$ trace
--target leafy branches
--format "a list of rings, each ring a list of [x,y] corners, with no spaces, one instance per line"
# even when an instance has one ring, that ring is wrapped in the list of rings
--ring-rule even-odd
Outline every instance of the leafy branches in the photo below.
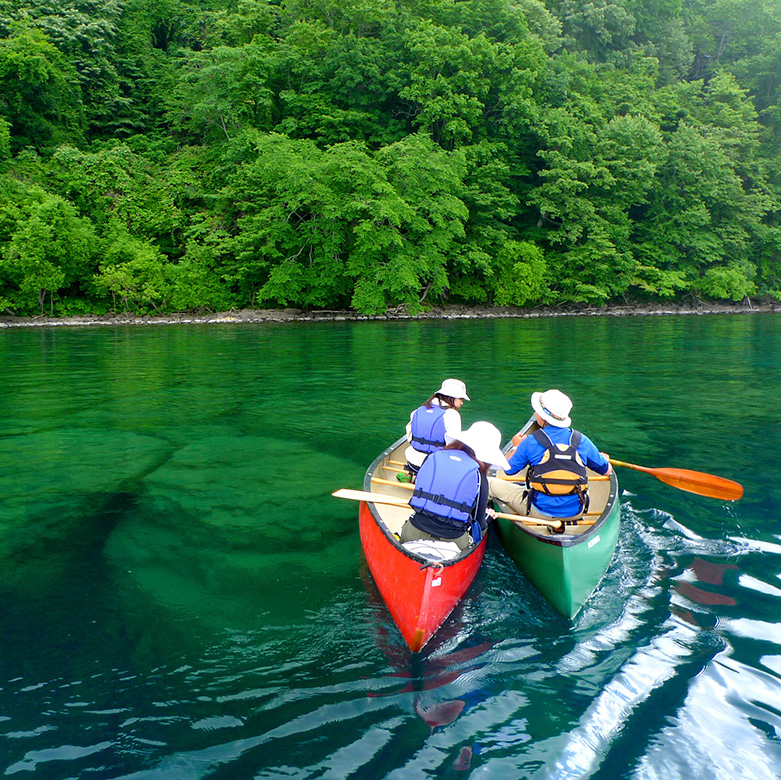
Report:
[[[0,0],[0,302],[16,311],[64,311],[71,302],[96,311],[119,306],[140,311],[261,305],[342,308],[373,314],[401,305],[414,312],[446,300],[520,306],[695,295],[737,300],[754,293],[781,296],[781,140],[779,19],[771,0],[547,0],[398,0],[237,0],[67,0],[53,5],[31,0]]]

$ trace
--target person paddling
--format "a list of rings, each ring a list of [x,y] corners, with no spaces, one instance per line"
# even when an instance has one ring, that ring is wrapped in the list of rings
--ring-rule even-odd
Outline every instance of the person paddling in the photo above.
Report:
[[[469,399],[464,382],[453,378],[448,378],[442,382],[440,389],[429,398],[426,402],[411,413],[410,421],[407,425],[407,438],[410,443],[405,452],[408,470],[412,475],[416,474],[423,462],[430,453],[441,449],[462,430],[461,418],[459,411],[464,401]]]
[[[526,485],[494,478],[489,479],[490,497],[507,503],[516,513],[545,519],[578,520],[588,507],[588,483],[587,468],[606,476],[613,471],[607,455],[600,452],[590,439],[580,432],[572,429],[570,414],[573,404],[569,397],[558,389],[551,389],[544,392],[534,392],[531,397],[531,404],[539,429],[528,435],[516,434],[512,440],[513,448],[507,452],[510,467],[504,471],[508,476],[516,474],[528,466]]]
[[[414,492],[410,501],[415,513],[401,526],[400,541],[405,542],[421,539],[430,539],[453,542],[462,550],[479,541],[485,533],[489,516],[494,512],[488,508],[489,492],[487,474],[489,466],[506,469],[510,466],[501,451],[501,432],[489,422],[479,421],[456,435],[451,443],[427,456],[417,475]]]

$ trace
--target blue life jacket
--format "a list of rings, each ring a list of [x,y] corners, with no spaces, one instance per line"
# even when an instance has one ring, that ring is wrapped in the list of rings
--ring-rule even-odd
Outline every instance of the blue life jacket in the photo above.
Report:
[[[430,453],[441,449],[446,445],[444,416],[446,409],[433,403],[430,409],[423,405],[414,411],[411,420],[411,443],[415,450],[425,453]]]
[[[410,504],[418,512],[432,517],[445,526],[454,530],[466,531],[479,493],[479,468],[477,462],[465,453],[458,450],[440,450],[428,456],[419,470]]]

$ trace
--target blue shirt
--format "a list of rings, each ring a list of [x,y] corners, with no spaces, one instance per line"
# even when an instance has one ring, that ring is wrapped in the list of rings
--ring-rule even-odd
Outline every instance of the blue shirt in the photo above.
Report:
[[[540,513],[554,517],[572,517],[580,512],[580,501],[576,495],[562,496],[549,496],[538,492],[532,503]],[[532,435],[528,435],[521,443],[509,461],[510,469],[505,472],[509,475],[516,474],[528,465],[535,465],[542,460],[545,449]],[[589,438],[582,434],[582,439],[577,451],[586,466],[599,474],[606,474],[609,468],[609,464]],[[562,428],[546,425],[543,430],[553,444],[569,444],[572,428]]]

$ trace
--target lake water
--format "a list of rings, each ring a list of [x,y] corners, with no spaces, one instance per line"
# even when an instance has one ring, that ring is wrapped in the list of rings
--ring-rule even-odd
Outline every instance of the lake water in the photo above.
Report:
[[[172,780],[267,778],[779,778],[781,763],[781,317],[760,315],[447,321],[11,329],[0,331],[0,637],[0,772],[21,778],[156,778]],[[492,536],[483,567],[468,595],[420,656],[411,657],[373,587],[359,544],[356,504],[329,496],[337,487],[359,487],[370,460],[402,433],[408,414],[449,375],[465,380],[472,400],[461,410],[464,423],[489,418],[509,437],[530,416],[529,393],[557,386],[573,397],[575,424],[615,458],[645,465],[692,468],[742,482],[746,496],[734,505],[681,492],[647,475],[621,470],[622,526],[616,555],[601,585],[571,625],[558,616],[519,574]]]

